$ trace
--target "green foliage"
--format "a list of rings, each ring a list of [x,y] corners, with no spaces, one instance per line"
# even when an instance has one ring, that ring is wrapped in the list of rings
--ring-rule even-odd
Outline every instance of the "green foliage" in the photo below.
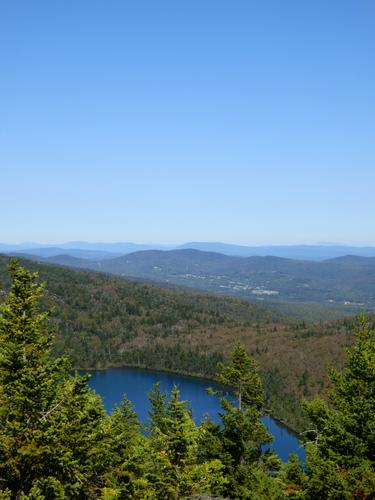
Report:
[[[236,466],[245,463],[250,463],[259,459],[261,455],[261,445],[271,441],[270,435],[260,420],[264,399],[262,384],[258,370],[254,360],[247,354],[243,345],[237,343],[232,351],[230,363],[224,364],[219,364],[219,371],[217,377],[218,382],[232,389],[237,398],[237,407],[226,397],[221,398],[221,404],[223,412],[220,416],[224,427],[220,431],[224,445],[224,449],[230,454],[232,465]]]
[[[221,425],[216,424],[209,420],[204,423],[203,427],[206,431],[206,436],[201,442],[201,452],[204,457],[209,458],[219,457],[225,466],[225,473],[228,483],[225,493],[232,498],[265,498],[277,498],[276,493],[280,491],[276,481],[270,473],[279,463],[271,453],[263,453],[261,446],[271,441],[271,436],[260,420],[264,400],[262,386],[257,367],[254,361],[247,353],[243,345],[237,343],[234,348],[229,362],[225,364],[220,364],[217,379],[220,383],[232,389],[237,399],[236,404],[226,397],[221,398],[222,413],[220,413]]]
[[[199,461],[198,446],[204,429],[196,426],[186,402],[180,400],[177,387],[173,388],[168,403],[165,395],[161,394],[160,389],[157,385],[149,396],[152,406],[149,443],[150,455],[153,459],[153,467],[149,467],[147,474],[151,486],[155,491],[155,498],[180,498],[185,496],[209,491],[213,492],[221,490],[225,482],[222,472],[223,467],[219,459]],[[162,469],[164,474],[159,474]]]
[[[279,318],[278,315],[243,301],[200,294],[189,293],[185,291],[162,290],[154,287],[92,272],[76,271],[59,267],[34,263],[29,261],[27,265],[29,269],[37,270],[40,276],[47,284],[45,296],[43,302],[46,309],[53,306],[57,312],[54,321],[59,326],[53,350],[56,355],[67,353],[76,368],[88,369],[127,364],[143,366],[147,364],[156,368],[188,370],[191,354],[195,360],[189,371],[202,375],[214,372],[217,362],[223,360],[223,354],[202,353],[197,349],[177,349],[176,345],[183,344],[187,336],[197,334],[203,338],[223,328],[233,328],[257,321],[266,323]],[[8,261],[6,257],[0,255],[0,280],[7,286],[6,266]],[[159,341],[174,339],[164,347]],[[133,346],[134,339],[139,339]],[[210,366],[207,372],[206,364]],[[129,345],[129,349],[123,348]]]
[[[57,328],[52,350],[54,356],[69,355],[74,368],[91,369],[130,365],[210,377],[214,377],[217,363],[225,361],[234,342],[239,340],[245,344],[247,350],[259,363],[266,396],[266,403],[275,416],[296,430],[305,428],[306,418],[301,410],[300,399],[322,393],[328,382],[325,372],[327,363],[335,363],[339,368],[343,362],[342,348],[352,342],[351,321],[316,324],[289,322],[279,315],[243,301],[180,290],[162,290],[152,286],[93,272],[77,271],[56,266],[24,261],[31,270],[37,270],[41,278],[46,281],[45,293],[40,302],[43,312],[53,306],[56,312],[50,320]],[[6,272],[7,258],[0,255],[0,280],[5,290],[0,290],[0,301],[10,285]]]
[[[309,480],[306,490],[306,498],[312,499],[327,498],[337,499],[342,498],[373,498],[375,494],[375,333],[361,316],[356,334],[356,342],[352,349],[347,349],[348,361],[344,371],[331,370],[331,376],[333,388],[330,394],[330,405],[321,399],[316,399],[311,403],[304,404],[315,429],[310,434],[313,441],[307,448]]]
[[[303,490],[307,483],[307,476],[296,454],[291,454],[287,463],[282,465],[279,477],[283,486],[283,491],[287,498],[296,499],[303,499]]]
[[[86,387],[86,378],[70,376],[70,365],[66,357],[51,358],[53,334],[48,326],[49,312],[40,312],[39,303],[45,286],[37,284],[37,275],[27,271],[13,261],[10,268],[12,282],[9,294],[1,309],[0,324],[0,475],[3,498],[11,497],[36,499],[75,498],[94,498],[177,499],[202,493],[217,494],[227,491],[230,478],[224,476],[225,465],[219,455],[205,458],[200,451],[200,444],[213,436],[205,426],[196,426],[186,402],[180,401],[178,389],[174,388],[169,399],[156,386],[150,395],[152,409],[149,436],[141,434],[135,413],[127,399],[109,416],[105,415],[100,399]],[[220,437],[220,446],[232,468],[235,464],[233,444],[241,441],[234,428],[253,437],[249,447],[258,449],[263,426],[255,421],[259,411],[259,393],[250,390],[246,383],[257,382],[256,377],[246,377],[244,381],[244,405],[242,409],[228,407],[223,420],[225,428]],[[249,375],[253,365],[240,356],[248,368]],[[246,460],[251,455],[245,452]]]
[[[137,416],[130,401],[124,398],[120,406],[116,407],[110,416],[103,420],[101,439],[101,445],[104,451],[101,465],[103,472],[103,482],[106,486],[105,495],[110,499],[110,491],[116,492],[119,484],[122,484],[123,491],[133,491],[132,483],[139,473],[140,465],[137,458],[138,450],[144,447],[145,438],[140,432],[140,427]]]
[[[229,387],[237,397],[238,401],[238,409],[241,410],[243,405],[246,407],[251,407],[257,410],[262,408],[264,401],[262,383],[256,366],[254,361],[247,353],[244,346],[238,342],[234,348],[231,357],[231,362],[227,364],[219,363],[219,372],[217,376],[218,382]]]
[[[112,462],[107,464],[112,472],[102,492],[103,498],[146,499],[181,499],[196,494],[218,492],[222,490],[225,482],[222,472],[223,466],[219,460],[200,461],[198,453],[199,437],[203,431],[195,425],[186,402],[180,401],[178,389],[174,388],[168,400],[166,394],[162,393],[157,385],[150,393],[150,399],[152,406],[151,417],[148,435],[144,436],[138,432],[137,423],[127,402],[126,411],[118,409],[110,418],[110,427],[106,430],[110,436],[108,454]]]
[[[97,483],[90,454],[98,448],[98,428],[104,413],[100,400],[89,391],[83,378],[69,376],[69,364],[66,358],[50,358],[53,336],[46,324],[48,313],[39,311],[37,306],[45,287],[36,282],[37,276],[20,267],[15,260],[10,265],[12,285],[6,301],[0,309],[0,481],[3,489],[7,488],[16,496],[28,495],[32,498],[59,498],[66,495],[72,498],[84,498],[89,495]]]
[[[150,423],[150,432],[157,432],[157,430],[164,432],[166,429],[166,422],[167,412],[166,401],[167,395],[161,391],[160,386],[159,382],[153,385],[153,389],[148,393],[151,409],[148,413],[149,413]]]
[[[296,456],[292,455],[285,466],[270,452],[263,453],[262,445],[270,441],[270,435],[260,420],[265,402],[262,385],[257,366],[242,344],[236,343],[229,362],[220,364],[217,379],[234,392],[235,402],[229,397],[221,397],[220,426],[208,419],[198,426],[194,422],[187,402],[181,400],[176,386],[168,397],[157,384],[150,393],[150,425],[147,434],[142,433],[133,407],[127,399],[109,416],[105,414],[100,398],[88,388],[85,377],[72,377],[68,358],[51,356],[54,338],[49,311],[39,306],[46,286],[38,283],[36,274],[23,269],[15,260],[10,263],[11,286],[0,311],[0,499],[102,499],[169,500],[218,496],[232,499],[271,500],[293,499],[316,500],[375,499],[375,333],[364,317],[360,318],[354,346],[347,350],[348,362],[343,371],[331,370],[332,387],[328,402],[320,398],[304,405],[314,427],[307,434],[307,470],[303,469]],[[278,371],[268,371],[268,382],[283,391],[282,381]],[[299,378],[300,386],[306,388],[310,373],[305,369]],[[306,332],[306,326],[295,326],[295,335]]]

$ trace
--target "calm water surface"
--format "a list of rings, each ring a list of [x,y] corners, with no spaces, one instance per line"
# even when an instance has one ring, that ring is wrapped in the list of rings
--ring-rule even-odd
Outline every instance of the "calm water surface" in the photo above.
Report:
[[[181,395],[181,399],[189,401],[191,405],[194,419],[197,423],[207,414],[214,420],[218,422],[218,414],[220,407],[218,398],[207,394],[206,388],[215,384],[207,380],[168,373],[132,368],[116,368],[103,371],[92,372],[89,384],[96,392],[102,396],[106,410],[110,413],[116,404],[120,403],[124,395],[132,402],[141,422],[147,422],[149,405],[147,393],[155,383],[160,382],[161,390],[170,392],[174,385],[178,385]],[[305,456],[304,451],[296,437],[284,427],[280,425],[270,416],[262,418],[264,423],[274,437],[271,446],[282,460],[286,461],[290,453],[296,453],[304,462]]]

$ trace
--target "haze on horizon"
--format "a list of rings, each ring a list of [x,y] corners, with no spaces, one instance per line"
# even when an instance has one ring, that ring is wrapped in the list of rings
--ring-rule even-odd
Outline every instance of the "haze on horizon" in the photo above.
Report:
[[[324,248],[328,248],[344,249],[347,247],[349,252],[355,248],[362,249],[375,247],[373,244],[352,244],[344,242],[336,242],[294,243],[280,244],[272,242],[268,243],[249,243],[226,241],[188,241],[162,242],[145,240],[143,241],[118,240],[118,241],[95,239],[97,240],[69,240],[63,241],[59,240],[39,241],[0,241],[0,253],[8,248],[16,250],[18,246],[22,250],[53,247],[57,249],[59,248],[72,249],[95,248],[127,245],[137,247],[143,247],[149,249],[172,250],[182,248],[199,248],[205,245],[212,246],[212,251],[208,247],[208,251],[222,252],[218,248],[222,247],[257,248],[293,248],[304,247],[313,249]],[[136,247],[134,251],[138,251]],[[223,249],[222,253],[226,253]]]
[[[196,0],[184,3],[169,0],[132,2],[110,1],[50,2],[5,1],[0,8],[0,105],[2,121],[0,140],[1,189],[0,206],[2,217],[0,241],[7,244],[31,241],[55,244],[72,240],[174,244],[192,241],[214,241],[247,245],[312,244],[323,241],[352,245],[375,245],[373,222],[375,215],[375,64],[374,1],[344,0],[308,2],[267,0],[263,2]]]

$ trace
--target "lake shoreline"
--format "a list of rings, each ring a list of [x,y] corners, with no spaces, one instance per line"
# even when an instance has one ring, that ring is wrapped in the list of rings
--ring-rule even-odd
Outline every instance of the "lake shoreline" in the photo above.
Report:
[[[122,366],[92,371],[92,377],[86,369],[89,387],[102,397],[105,410],[108,414],[126,398],[131,402],[140,422],[146,426],[149,421],[150,403],[148,395],[154,384],[159,383],[161,391],[167,395],[171,393],[174,385],[178,386],[181,399],[188,402],[194,422],[199,425],[207,416],[217,424],[221,425],[220,415],[222,411],[218,395],[212,396],[207,393],[206,389],[210,386],[218,390],[221,386],[210,379],[177,373],[169,370],[156,370],[137,367]],[[279,420],[273,418],[272,413],[265,413],[261,420],[272,436],[272,440],[264,445],[264,450],[269,449],[274,451],[285,463],[291,453],[296,453],[303,464],[305,460],[305,452],[296,434],[285,425],[279,424]],[[227,393],[227,397],[235,405],[236,401],[234,394]],[[226,392],[226,388],[221,388]]]
[[[74,368],[81,372],[102,372],[106,371],[110,369],[116,369],[129,368],[143,370],[150,372],[155,372],[175,374],[181,376],[194,379],[198,379],[217,384],[215,380],[206,375],[198,374],[200,373],[189,373],[182,370],[178,370],[165,368],[153,368],[138,364],[120,363],[122,364],[112,364],[105,367],[79,368]],[[271,412],[267,412],[264,416],[270,415],[278,424],[299,439],[301,435],[297,430],[283,420],[277,417]]]

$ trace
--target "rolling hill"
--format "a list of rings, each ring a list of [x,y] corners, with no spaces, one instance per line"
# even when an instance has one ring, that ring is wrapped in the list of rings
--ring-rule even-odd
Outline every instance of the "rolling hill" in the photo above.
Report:
[[[69,249],[67,250],[61,247],[54,247],[44,247],[24,249],[23,251],[11,252],[13,255],[28,258],[48,258],[66,254],[70,257],[78,258],[84,260],[101,260],[118,257],[122,255],[122,253],[109,252],[102,250]]]
[[[220,242],[190,242],[179,245],[153,244],[141,244],[129,242],[106,243],[100,242],[71,241],[56,245],[27,242],[20,244],[8,244],[0,243],[0,253],[10,254],[15,252],[45,257],[53,255],[64,254],[91,259],[96,251],[100,259],[102,253],[113,257],[145,250],[172,250],[191,249],[225,254],[231,256],[251,257],[256,256],[272,256],[290,259],[320,261],[348,255],[353,255],[365,257],[375,257],[375,247],[367,246],[355,246],[335,244],[297,245],[285,245],[253,246],[239,245]]]
[[[375,257],[375,247],[368,246],[366,247],[332,244],[302,245],[280,245],[258,246],[252,246],[236,245],[218,242],[190,242],[177,247],[179,249],[194,249],[204,251],[223,253],[227,255],[247,257],[256,256],[273,256],[291,259],[320,261],[343,256],[350,254],[358,256],[369,257]]]
[[[46,281],[45,306],[56,308],[52,322],[57,331],[55,354],[68,353],[75,368],[90,369],[126,365],[177,371],[211,377],[214,373],[217,362],[227,356],[236,341],[241,340],[260,365],[270,407],[275,415],[297,429],[304,425],[299,403],[300,397],[310,397],[322,391],[327,384],[327,365],[342,366],[344,357],[343,350],[353,339],[352,320],[314,324],[292,321],[277,313],[242,300],[180,290],[167,290],[90,271],[76,270],[24,260],[23,264],[33,271],[38,271],[41,279]],[[10,281],[6,271],[8,259],[0,255],[0,298],[5,296]]]
[[[317,311],[316,319],[326,319],[325,312],[336,310],[339,316],[354,314],[360,310],[370,311],[375,309],[375,257],[344,256],[319,262],[288,259],[277,257],[237,257],[216,253],[189,249],[168,251],[152,250],[136,252],[120,257],[98,261],[91,261],[63,256],[53,256],[47,260],[57,264],[90,269],[122,276],[152,280],[159,283],[172,283],[201,289],[223,295],[230,295],[268,304],[283,310],[283,304],[291,311],[290,304],[297,303],[296,311],[300,311],[303,304],[313,304],[323,306]]]

